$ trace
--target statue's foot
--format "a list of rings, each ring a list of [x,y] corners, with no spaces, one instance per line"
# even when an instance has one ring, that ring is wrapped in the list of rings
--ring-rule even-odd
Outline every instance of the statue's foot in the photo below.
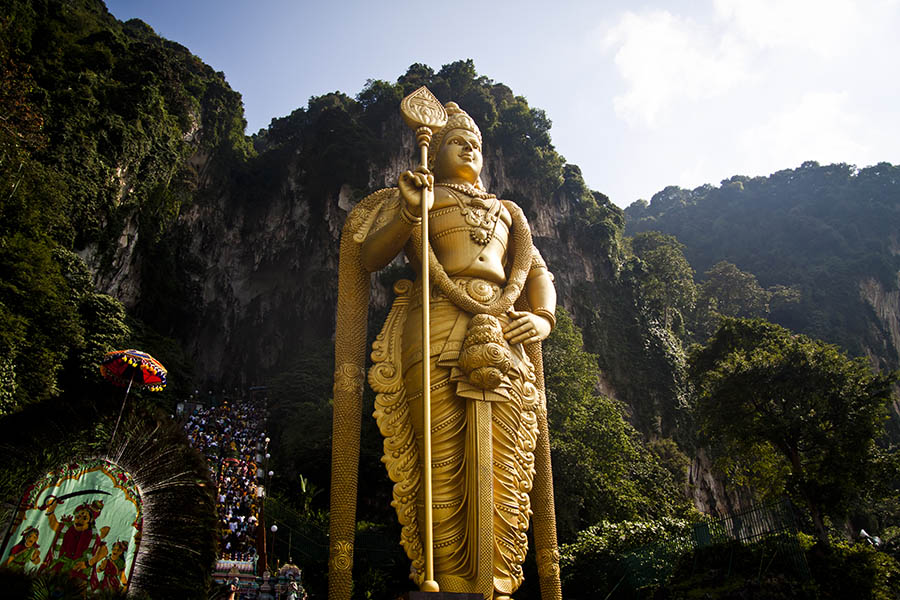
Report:
[[[505,595],[495,595],[493,600],[512,600],[511,596]]]

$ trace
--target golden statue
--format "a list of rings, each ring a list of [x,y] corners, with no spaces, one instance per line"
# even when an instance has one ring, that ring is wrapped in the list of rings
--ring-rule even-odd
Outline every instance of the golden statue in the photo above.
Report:
[[[412,563],[410,578],[424,591],[479,593],[487,600],[508,598],[522,583],[529,522],[533,512],[539,576],[543,600],[561,599],[540,343],[555,325],[556,294],[552,276],[532,241],[526,218],[518,206],[486,192],[481,180],[483,138],[473,119],[452,101],[443,108],[424,87],[404,100],[404,118],[416,127],[424,164],[401,175],[396,188],[381,190],[365,198],[348,216],[341,242],[335,385],[331,519],[330,600],[348,600],[350,595],[369,274],[386,266],[401,252],[420,275],[415,282],[400,280],[394,286],[397,297],[374,345],[368,380],[376,395],[374,416],[385,439],[383,461],[394,484],[392,503],[402,527],[401,542]],[[423,229],[430,243],[423,245]]]

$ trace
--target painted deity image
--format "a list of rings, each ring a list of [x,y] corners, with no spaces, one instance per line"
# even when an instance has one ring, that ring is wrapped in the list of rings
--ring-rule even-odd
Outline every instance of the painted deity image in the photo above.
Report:
[[[55,499],[50,501],[49,505],[45,512],[50,528],[56,533],[45,557],[41,570],[53,573],[64,573],[87,582],[95,565],[106,556],[108,550],[103,540],[109,531],[109,527],[104,527],[98,532],[96,522],[103,508],[103,501],[99,500],[79,505],[72,514],[57,520],[55,513],[57,503]]]
[[[125,557],[124,555],[128,548],[128,542],[119,540],[114,543],[109,556],[101,561],[93,571],[91,581],[91,585],[92,589],[118,591],[126,584],[127,578],[125,568]]]
[[[131,476],[116,465],[103,459],[90,459],[61,466],[27,487],[16,511],[0,556],[3,566],[33,574],[60,574],[82,582],[87,591],[96,592],[107,590],[122,591],[127,589],[142,531],[143,515],[140,494]]]

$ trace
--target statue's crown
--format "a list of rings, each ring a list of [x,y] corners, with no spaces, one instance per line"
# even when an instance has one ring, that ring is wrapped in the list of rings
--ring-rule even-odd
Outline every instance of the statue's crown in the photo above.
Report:
[[[474,133],[477,137],[479,144],[482,144],[482,136],[480,130],[475,122],[470,115],[460,108],[457,103],[451,101],[445,104],[445,108],[448,115],[448,118],[445,126],[433,135],[429,145],[429,168],[433,168],[435,158],[446,134],[448,132],[454,129],[463,129]]]

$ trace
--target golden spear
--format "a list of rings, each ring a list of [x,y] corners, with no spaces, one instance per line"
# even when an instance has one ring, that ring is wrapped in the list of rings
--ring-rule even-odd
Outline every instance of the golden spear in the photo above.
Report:
[[[430,403],[430,306],[428,209],[433,201],[434,190],[432,185],[427,185],[422,188],[421,205],[421,227],[422,245],[421,268],[422,314],[423,417],[424,449],[423,465],[424,475],[425,537],[424,542],[426,574],[421,589],[428,592],[438,592],[439,588],[434,575],[432,492],[431,408]],[[420,149],[420,169],[427,169],[428,161],[428,146],[434,131],[441,129],[446,124],[448,117],[444,107],[424,85],[404,98],[401,103],[401,113],[407,125],[415,131],[418,145]]]

